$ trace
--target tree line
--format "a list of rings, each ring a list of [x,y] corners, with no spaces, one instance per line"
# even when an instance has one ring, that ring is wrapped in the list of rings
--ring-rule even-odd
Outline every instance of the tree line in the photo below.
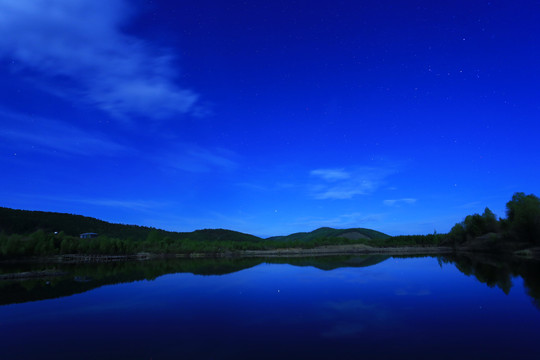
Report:
[[[159,254],[190,254],[195,253],[218,254],[246,250],[268,250],[288,248],[296,248],[309,249],[322,246],[335,245],[365,244],[374,246],[378,245],[375,240],[353,240],[345,238],[318,238],[307,242],[300,240],[289,241],[267,240],[209,239],[205,240],[179,237],[162,236],[159,231],[151,231],[145,240],[136,240],[115,238],[103,235],[90,239],[84,239],[68,235],[63,232],[55,234],[40,229],[28,235],[0,233],[0,256],[6,258],[14,257],[45,256],[68,254],[134,254],[145,252]]]
[[[454,245],[460,245],[482,237],[490,237],[494,241],[510,243],[518,243],[532,245],[540,245],[540,199],[532,194],[526,195],[522,192],[518,192],[513,195],[511,200],[506,205],[506,218],[497,218],[490,209],[486,207],[482,215],[478,214],[469,215],[461,222],[456,224],[451,230],[447,237],[448,241]]]
[[[307,241],[303,239],[290,240],[286,237],[275,239],[262,239],[252,235],[221,229],[199,230],[187,233],[172,232],[146,227],[108,223],[100,220],[75,215],[17,210],[0,208],[0,257],[6,258],[15,257],[61,255],[59,254],[133,254],[144,252],[163,254],[220,253],[244,250],[267,250],[287,248],[302,248],[307,249],[323,246],[360,244],[383,247],[402,246],[435,246],[439,245],[464,246],[476,239],[488,239],[496,249],[497,244],[517,244],[521,247],[540,245],[540,199],[533,194],[515,193],[512,198],[506,205],[506,218],[497,218],[490,209],[486,208],[482,214],[467,215],[462,222],[456,224],[448,234],[439,234],[396,236],[382,239],[359,239],[355,240],[333,236],[321,236]],[[99,237],[91,239],[80,239],[78,234],[86,231],[98,232]],[[67,229],[58,232],[57,229]]]

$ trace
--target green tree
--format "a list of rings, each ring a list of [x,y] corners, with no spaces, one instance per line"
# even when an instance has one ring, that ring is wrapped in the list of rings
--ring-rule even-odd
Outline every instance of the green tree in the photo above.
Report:
[[[463,222],[462,223],[458,223],[453,226],[448,236],[451,241],[455,244],[459,244],[463,243],[466,239],[466,233],[465,228]]]
[[[162,239],[163,238],[160,233],[157,229],[152,229],[148,234],[146,241],[151,244],[155,244],[159,243]]]
[[[74,251],[74,240],[66,237],[64,237],[61,242],[60,247],[60,252],[64,254],[68,254]]]
[[[482,216],[484,232],[487,233],[498,232],[500,228],[499,223],[494,213],[487,207],[486,207]]]
[[[526,195],[522,192],[518,192],[513,195],[512,200],[506,204],[507,212],[507,219],[508,229],[511,236],[519,240],[524,240],[535,243],[540,243],[540,199],[532,194]]]
[[[482,215],[477,214],[469,215],[465,218],[463,222],[456,224],[451,230],[449,234],[450,239],[454,244],[459,244],[464,242],[489,233],[495,233],[499,231],[500,227],[499,221],[497,220],[495,215],[490,209],[486,207]]]
[[[468,215],[465,219],[464,221],[466,234],[468,239],[474,238],[480,236],[484,234],[484,224],[482,216],[478,214],[474,214],[472,215]]]

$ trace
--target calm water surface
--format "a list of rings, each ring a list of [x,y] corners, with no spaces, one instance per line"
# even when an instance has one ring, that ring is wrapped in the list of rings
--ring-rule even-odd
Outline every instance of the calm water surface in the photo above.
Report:
[[[434,257],[414,258],[379,257],[290,260],[272,260],[283,263],[270,263],[254,260],[190,263],[106,264],[67,268],[69,274],[61,278],[3,282],[0,286],[0,346],[2,359],[121,359],[287,359],[432,358],[540,359],[540,311],[538,305],[538,263],[502,265],[488,261],[444,259]]]

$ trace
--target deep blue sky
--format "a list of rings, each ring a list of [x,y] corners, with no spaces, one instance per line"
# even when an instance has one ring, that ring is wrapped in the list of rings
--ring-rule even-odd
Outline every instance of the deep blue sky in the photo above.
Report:
[[[220,227],[266,236],[313,230],[320,226],[373,228],[391,234],[446,232],[466,215],[490,207],[498,216],[505,216],[505,204],[516,190],[540,195],[539,117],[540,111],[540,1],[256,1],[0,0],[0,206],[81,214],[111,221],[182,231]]]

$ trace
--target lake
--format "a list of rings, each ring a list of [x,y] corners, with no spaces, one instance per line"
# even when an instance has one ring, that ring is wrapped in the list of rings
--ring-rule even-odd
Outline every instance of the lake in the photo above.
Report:
[[[0,281],[0,345],[2,359],[353,359],[393,358],[436,359],[472,358],[477,359],[540,359],[540,267],[538,261],[493,259],[489,257],[448,255],[443,257],[344,256],[327,258],[179,260],[72,265],[1,265],[2,273],[56,268],[64,275],[43,279]]]

